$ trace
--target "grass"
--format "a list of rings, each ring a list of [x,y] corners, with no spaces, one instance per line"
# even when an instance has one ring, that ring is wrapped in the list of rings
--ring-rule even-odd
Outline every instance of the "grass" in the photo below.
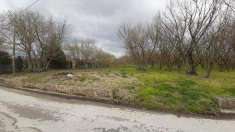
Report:
[[[79,77],[79,81],[83,82],[87,80],[88,78],[88,76],[84,74],[83,74]]]
[[[70,89],[75,92],[80,92],[79,89],[88,89],[88,95],[90,90],[98,90],[95,92],[106,91],[105,93],[109,93],[113,100],[120,102],[122,101],[137,106],[149,109],[155,109],[176,112],[211,114],[218,112],[218,107],[214,97],[220,96],[235,97],[235,71],[225,72],[213,71],[210,78],[203,78],[201,69],[198,76],[187,76],[184,71],[165,71],[154,68],[151,68],[144,72],[136,70],[135,66],[126,66],[118,67],[114,67],[98,70],[90,70],[82,71],[80,70],[52,71],[34,74],[30,73],[17,74],[16,76],[6,75],[1,78],[8,78],[14,81],[33,84],[38,84],[38,86],[45,86],[47,88],[48,84],[58,85],[63,87],[62,91]],[[63,77],[54,76],[61,72],[72,72],[76,76],[72,79],[68,80]]]
[[[190,76],[186,75],[183,71],[161,71],[157,69],[152,68],[145,72],[140,71],[136,70],[132,65],[128,67],[117,67],[109,69],[110,71],[114,71],[127,74],[127,75],[133,76],[137,78],[141,84],[135,91],[136,95],[136,103],[141,106],[150,109],[158,109],[191,113],[213,113],[218,112],[218,107],[214,97],[218,96],[222,96],[235,97],[235,71],[229,72],[224,72],[214,71],[209,79],[203,78],[202,75],[194,76]]]

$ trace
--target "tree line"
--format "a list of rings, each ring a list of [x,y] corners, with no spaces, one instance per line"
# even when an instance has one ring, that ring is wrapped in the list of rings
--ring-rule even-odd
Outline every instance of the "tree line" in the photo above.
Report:
[[[13,73],[15,73],[19,62],[23,62],[22,63],[21,69],[32,72],[39,72],[46,71],[50,68],[69,68],[71,63],[74,63],[74,59],[76,59],[76,65],[73,64],[73,68],[77,65],[82,61],[83,65],[90,64],[98,63],[103,66],[107,66],[107,60],[115,58],[113,56],[94,46],[96,41],[85,40],[81,40],[82,43],[80,47],[77,40],[77,43],[71,42],[69,38],[68,24],[64,21],[57,20],[52,17],[46,17],[41,14],[37,12],[26,10],[19,11],[9,11],[0,15],[0,52],[5,55],[4,63],[8,58],[8,63],[3,64],[9,64],[9,57],[12,57],[10,62]],[[10,53],[10,55],[6,55],[6,54]]]
[[[95,40],[89,39],[83,39],[77,40],[79,39],[73,39],[71,42],[71,43],[65,45],[64,48],[67,53],[68,57],[71,61],[72,68],[74,68],[78,67],[82,69],[92,68],[96,68],[105,67],[109,66],[114,63],[116,57],[106,52],[99,48],[95,45]]]
[[[184,0],[182,1],[172,2],[169,4],[164,12],[159,12],[154,19],[152,23],[148,24],[125,24],[120,27],[119,32],[119,37],[123,40],[127,52],[126,56],[135,64],[136,64],[138,69],[145,71],[148,65],[156,65],[160,68],[175,69],[185,69],[187,74],[196,75],[198,66],[205,69],[205,77],[209,77],[213,68],[218,68],[222,70],[230,70],[235,69],[235,31],[234,2],[227,0]]]

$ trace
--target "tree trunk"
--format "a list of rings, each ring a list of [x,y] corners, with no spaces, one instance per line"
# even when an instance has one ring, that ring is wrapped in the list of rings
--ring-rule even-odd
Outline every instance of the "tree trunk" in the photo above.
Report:
[[[212,65],[210,63],[205,70],[205,78],[209,78],[212,70]]]
[[[76,60],[74,59],[72,59],[72,69],[75,69],[76,67]]]
[[[187,73],[187,74],[192,75],[197,75],[196,68],[195,66],[190,65],[190,67]]]
[[[33,66],[32,61],[31,53],[29,51],[28,53],[28,61],[27,59],[28,67],[28,71],[31,72],[32,72],[33,68],[32,64]]]
[[[50,64],[52,60],[53,59],[49,59],[45,67],[45,71],[47,71],[49,68]]]
[[[196,67],[194,63],[192,52],[190,52],[187,57],[188,65],[188,69],[187,74],[192,75],[197,75]]]
[[[12,58],[12,72],[14,75],[16,71],[15,60],[15,52],[16,42],[15,38],[16,40],[15,36],[16,38],[15,34],[15,30],[14,28],[13,39],[13,45]]]

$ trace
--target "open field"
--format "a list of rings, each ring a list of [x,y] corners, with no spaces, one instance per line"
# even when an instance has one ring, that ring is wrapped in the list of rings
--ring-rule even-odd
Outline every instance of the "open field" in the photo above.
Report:
[[[177,112],[204,114],[216,114],[218,111],[218,106],[214,97],[221,96],[235,97],[235,72],[224,72],[214,71],[209,79],[201,77],[203,75],[194,76],[190,76],[178,71],[161,71],[157,69],[150,69],[145,72],[137,71],[134,66],[124,67],[115,67],[106,69],[94,70],[74,70],[52,71],[41,73],[19,73],[15,76],[9,75],[1,75],[0,79],[7,81],[14,85],[22,87],[52,91],[73,95],[84,96],[92,98],[103,98],[109,100],[114,103],[124,104],[149,109]],[[67,76],[67,74],[74,75],[71,77]]]

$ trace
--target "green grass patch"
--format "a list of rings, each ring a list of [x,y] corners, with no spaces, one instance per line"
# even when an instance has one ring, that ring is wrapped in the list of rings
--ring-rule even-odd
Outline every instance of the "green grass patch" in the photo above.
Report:
[[[141,106],[150,109],[160,109],[172,111],[176,111],[192,113],[214,113],[218,111],[218,107],[215,101],[215,96],[222,96],[235,97],[235,72],[225,72],[213,71],[213,72],[210,78],[203,78],[203,73],[204,72],[200,71],[198,76],[190,76],[186,75],[184,71],[164,71],[154,68],[149,69],[145,72],[136,70],[135,66],[130,66],[126,67],[121,67],[109,68],[109,71],[116,72],[124,73],[128,75],[133,76],[137,78],[141,85],[134,91],[136,95],[136,103]]]
[[[65,86],[76,86],[78,87],[84,84],[90,88],[104,88],[111,89],[111,94],[114,100],[121,100],[126,97],[131,97],[131,103],[147,109],[156,109],[172,111],[177,112],[200,113],[213,113],[218,112],[218,107],[215,101],[215,97],[220,96],[235,97],[235,71],[225,72],[213,71],[210,78],[203,78],[203,71],[199,69],[199,76],[189,76],[185,74],[185,71],[181,70],[176,71],[172,70],[160,70],[156,68],[150,68],[146,71],[141,71],[137,70],[135,66],[129,65],[131,66],[125,66],[113,67],[105,69],[99,70],[91,70],[83,71],[79,70],[71,71],[76,75],[72,80],[67,80],[65,74],[61,77],[55,76],[59,71],[52,71],[36,74],[29,73],[25,73],[22,75],[16,75],[14,79],[22,80],[25,82],[46,84],[45,83],[57,84],[61,84]],[[61,71],[59,72],[67,72],[65,71]]]

